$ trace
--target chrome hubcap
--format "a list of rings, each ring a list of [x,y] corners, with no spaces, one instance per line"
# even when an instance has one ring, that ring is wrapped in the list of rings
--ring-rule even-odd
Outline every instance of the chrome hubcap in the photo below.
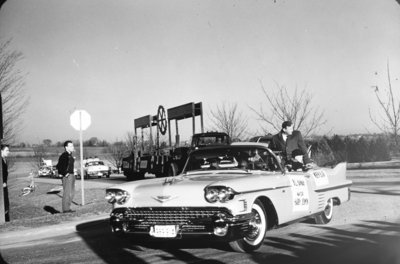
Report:
[[[262,228],[262,222],[260,216],[256,210],[253,210],[254,216],[252,220],[250,221],[249,226],[249,231],[246,237],[250,240],[254,240],[259,236],[261,228]]]
[[[329,219],[332,217],[333,204],[333,200],[331,199],[329,199],[324,211],[325,216]]]

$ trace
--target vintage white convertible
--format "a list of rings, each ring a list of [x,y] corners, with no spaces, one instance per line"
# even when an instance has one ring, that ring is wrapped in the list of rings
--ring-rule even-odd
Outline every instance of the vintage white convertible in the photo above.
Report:
[[[317,224],[326,224],[333,218],[333,206],[349,201],[351,181],[346,179],[346,163],[340,163],[335,168],[304,167],[296,171],[290,171],[281,165],[279,158],[264,143],[245,142],[226,146],[198,149],[190,154],[182,174],[173,177],[142,180],[113,186],[106,189],[106,199],[114,206],[109,220],[114,234],[133,234],[165,239],[175,239],[201,235],[211,236],[225,240],[237,252],[250,252],[259,248],[262,244],[267,231],[272,228],[312,216]]]

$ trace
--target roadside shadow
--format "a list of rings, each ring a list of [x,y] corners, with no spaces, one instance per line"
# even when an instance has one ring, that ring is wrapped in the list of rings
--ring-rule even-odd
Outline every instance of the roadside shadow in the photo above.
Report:
[[[63,189],[63,188],[62,186],[59,186],[55,187],[51,189],[46,193],[48,194],[56,194],[60,193]]]
[[[0,252],[0,263],[4,264],[8,264],[9,263],[5,261]]]
[[[248,262],[261,264],[268,263],[286,263],[331,264],[338,263],[387,264],[400,263],[400,253],[398,249],[400,242],[400,224],[382,221],[364,221],[352,225],[336,226],[328,226],[312,225],[310,233],[298,232],[277,232],[272,235],[267,235],[263,245],[258,251],[248,254],[245,258]],[[209,239],[161,240],[142,239],[129,236],[117,237],[111,232],[108,219],[105,219],[81,224],[76,227],[77,233],[94,253],[106,263],[147,263],[162,262],[171,263],[175,262],[186,263],[227,263],[227,257],[231,259],[231,263],[235,263],[236,253],[232,252],[225,244],[220,244]],[[223,260],[212,259],[224,255]]]
[[[60,198],[62,199],[63,196],[59,193],[46,193],[49,194],[54,194]],[[74,201],[70,202],[75,205],[79,206],[82,205]]]
[[[400,254],[398,246],[400,245],[400,225],[396,223],[385,222],[381,221],[365,221],[360,224],[356,224],[348,226],[333,227],[329,226],[315,226],[316,230],[309,235],[291,233],[283,237],[279,236],[268,237],[268,232],[264,245],[270,247],[273,252],[281,252],[279,253],[270,255],[259,253],[252,254],[252,260],[256,263],[308,263],[306,264],[321,263],[327,264],[340,263],[387,264],[400,263]]]
[[[57,214],[61,212],[57,210],[53,207],[51,206],[47,206],[47,205],[42,208],[45,210],[45,211],[50,213],[51,214]]]
[[[99,220],[82,224],[76,226],[77,233],[84,241],[93,252],[102,259],[106,263],[116,263],[120,262],[129,261],[133,263],[147,263],[138,258],[133,254],[128,251],[133,250],[137,250],[136,248],[131,246],[129,247],[124,240],[119,240],[114,237],[110,230],[109,226],[108,219],[102,219],[104,220]]]
[[[109,219],[95,221],[85,223],[76,226],[77,233],[94,253],[106,263],[149,263],[153,263],[154,259],[166,261],[177,261],[191,263],[206,263],[217,264],[224,263],[214,259],[200,258],[184,249],[200,249],[205,248],[213,250],[219,250],[228,251],[226,246],[217,242],[213,243],[206,240],[155,240],[139,238],[129,236],[117,237],[111,231],[109,223]]]

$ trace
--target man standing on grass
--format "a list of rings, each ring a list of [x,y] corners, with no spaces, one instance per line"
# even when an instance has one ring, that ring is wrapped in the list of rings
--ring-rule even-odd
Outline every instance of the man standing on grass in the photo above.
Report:
[[[10,209],[8,193],[7,181],[8,179],[8,169],[7,158],[10,152],[9,149],[9,147],[10,146],[1,144],[1,154],[2,160],[3,180],[3,185],[4,203],[5,217],[5,221],[8,222],[10,221],[10,217],[9,210]]]
[[[74,151],[74,147],[72,141],[68,140],[64,144],[65,151],[60,155],[57,166],[56,166],[59,174],[62,178],[63,191],[62,204],[62,209],[63,213],[68,213],[73,212],[70,207],[75,193],[75,186],[74,163],[74,159],[72,156],[72,152]]]

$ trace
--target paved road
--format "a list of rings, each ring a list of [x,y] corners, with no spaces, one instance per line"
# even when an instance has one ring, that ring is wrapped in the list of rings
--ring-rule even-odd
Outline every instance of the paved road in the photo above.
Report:
[[[400,264],[400,220],[399,216],[400,200],[400,170],[370,170],[366,171],[349,171],[349,176],[354,182],[351,201],[335,209],[335,218],[330,224],[323,226],[314,225],[309,221],[298,223],[268,232],[263,246],[256,252],[252,254],[241,254],[232,252],[225,245],[206,241],[185,241],[149,243],[150,242],[117,239],[110,233],[106,219],[88,221],[77,226],[77,232],[33,240],[7,244],[3,245],[0,249],[3,259],[8,263],[190,263],[366,263],[377,264],[381,263]]]

